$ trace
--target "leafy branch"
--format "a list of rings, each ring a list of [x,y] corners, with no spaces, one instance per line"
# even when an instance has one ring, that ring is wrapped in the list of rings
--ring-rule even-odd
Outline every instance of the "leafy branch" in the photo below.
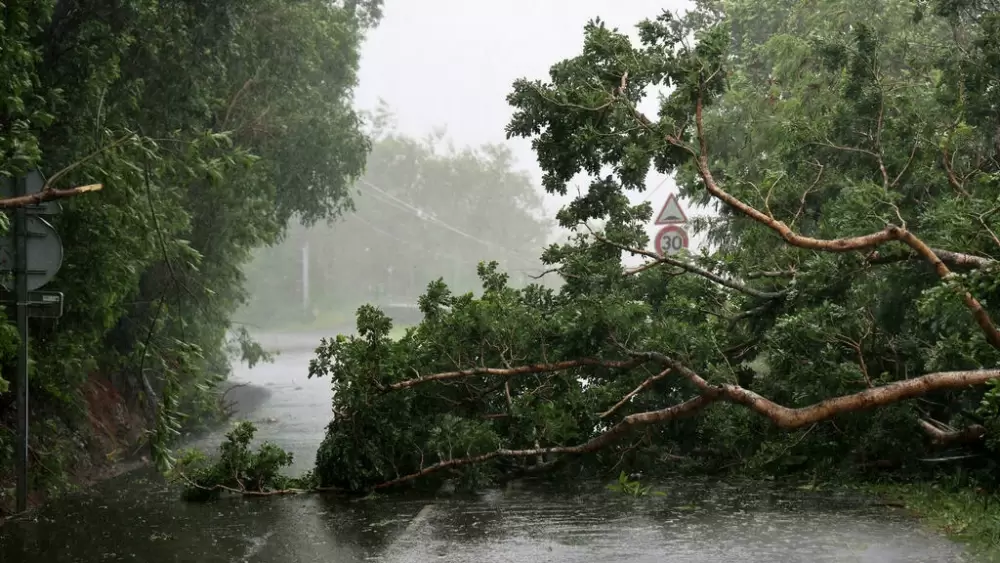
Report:
[[[603,243],[635,255],[641,255],[653,259],[652,264],[665,264],[677,267],[705,278],[718,284],[754,297],[765,299],[777,299],[786,295],[788,291],[774,292],[765,292],[731,280],[726,279],[712,272],[688,262],[672,258],[668,256],[660,256],[653,252],[621,244],[611,240],[602,235],[594,234],[595,239]],[[632,272],[635,272],[646,269],[646,266],[641,266]]]
[[[894,241],[902,242],[933,266],[938,276],[944,279],[952,275],[951,271],[934,250],[909,230],[901,226],[891,225],[880,231],[864,235],[832,239],[821,239],[798,234],[781,221],[742,201],[721,188],[710,170],[708,145],[704,129],[704,93],[700,88],[696,97],[695,116],[697,143],[700,150],[696,151],[672,135],[667,135],[667,141],[688,151],[693,157],[697,171],[707,191],[718,200],[774,231],[789,244],[800,248],[838,253],[872,248]],[[995,348],[1000,349],[1000,334],[989,315],[975,297],[966,291],[960,296],[988,341]]]
[[[842,414],[881,407],[943,389],[956,389],[983,384],[1000,377],[1000,369],[944,372],[928,374],[918,377],[874,387],[852,394],[832,398],[804,407],[792,408],[781,405],[741,386],[732,384],[714,384],[672,357],[657,352],[631,351],[631,355],[638,359],[658,362],[668,366],[666,370],[646,381],[622,401],[623,403],[656,380],[661,379],[670,373],[679,374],[694,386],[698,395],[681,403],[657,410],[629,414],[609,429],[598,434],[586,442],[575,446],[558,446],[521,449],[499,449],[486,453],[444,460],[411,473],[374,485],[373,489],[382,489],[402,484],[443,470],[487,462],[499,458],[521,458],[552,455],[578,455],[593,452],[608,446],[636,428],[670,421],[699,412],[710,405],[720,401],[742,406],[769,419],[777,426],[785,430],[794,430],[836,417]],[[601,415],[609,415],[620,406],[621,402]],[[523,366],[524,372],[533,366]]]

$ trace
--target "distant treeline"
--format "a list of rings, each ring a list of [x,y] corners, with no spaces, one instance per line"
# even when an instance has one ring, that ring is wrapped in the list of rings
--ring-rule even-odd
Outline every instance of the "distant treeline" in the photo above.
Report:
[[[353,323],[353,312],[364,302],[379,305],[414,304],[432,280],[442,278],[457,293],[482,290],[475,268],[480,261],[497,260],[516,286],[529,284],[543,271],[540,256],[552,232],[553,221],[543,216],[541,191],[526,173],[518,170],[509,150],[499,145],[455,149],[440,135],[422,140],[406,137],[393,129],[383,107],[375,121],[374,145],[364,177],[356,183],[355,210],[330,223],[320,223],[309,227],[294,225],[280,244],[259,250],[246,270],[251,299],[238,319],[257,325],[288,324],[324,317],[331,322]]]

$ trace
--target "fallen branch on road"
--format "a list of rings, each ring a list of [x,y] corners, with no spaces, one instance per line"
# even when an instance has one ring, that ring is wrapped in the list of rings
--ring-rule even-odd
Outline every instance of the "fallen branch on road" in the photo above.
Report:
[[[919,423],[921,427],[928,435],[933,443],[939,445],[949,445],[967,443],[974,443],[982,440],[985,436],[987,431],[984,426],[977,424],[973,424],[965,428],[956,430],[957,429],[948,428],[943,425],[937,425],[922,419]]]
[[[752,391],[733,384],[713,384],[686,366],[670,357],[656,352],[632,352],[631,356],[646,361],[657,361],[668,366],[664,371],[647,379],[635,390],[601,416],[607,416],[651,383],[673,373],[678,373],[692,383],[699,395],[680,404],[659,410],[636,413],[627,416],[614,426],[580,445],[522,449],[500,449],[482,454],[445,460],[414,472],[375,485],[374,490],[391,487],[441,471],[503,458],[519,458],[550,455],[577,455],[596,451],[613,443],[634,428],[665,422],[695,413],[716,402],[725,402],[743,406],[769,419],[780,428],[787,430],[802,428],[846,413],[872,409],[923,395],[933,391],[969,387],[1000,378],[1000,369],[944,372],[930,374],[866,389],[857,393],[827,399],[806,407],[792,408],[778,404]],[[530,373],[532,366],[487,372]]]
[[[314,491],[310,489],[299,489],[295,488],[272,490],[267,491],[263,490],[249,490],[244,487],[239,488],[235,488],[220,484],[216,484],[212,486],[207,486],[198,484],[181,471],[174,474],[189,487],[208,493],[221,492],[227,492],[240,495],[262,497],[309,493]]]
[[[792,408],[778,404],[752,391],[733,384],[713,385],[678,361],[657,352],[632,352],[634,356],[657,360],[669,366],[692,382],[701,393],[735,404],[741,405],[768,418],[779,427],[787,430],[800,428],[845,413],[871,409],[924,395],[932,391],[961,388],[984,384],[995,379],[1000,379],[1000,369],[956,371],[934,373],[866,389],[857,393],[828,399],[806,407]]]
[[[392,391],[409,388],[422,384],[437,381],[446,381],[480,375],[509,376],[529,374],[557,372],[578,367],[603,367],[619,369],[628,369],[646,362],[648,360],[637,358],[626,360],[602,360],[594,358],[580,359],[549,363],[532,364],[509,368],[491,368],[483,367],[439,373],[406,380],[382,387],[384,391]]]
[[[562,446],[514,450],[500,449],[479,455],[442,461],[413,473],[406,475],[375,485],[376,490],[390,487],[410,481],[447,469],[481,463],[499,458],[516,458],[563,454],[582,454],[596,451],[609,445],[632,429],[638,427],[674,419],[699,411],[716,400],[703,396],[699,396],[680,404],[660,410],[631,414],[610,429],[596,436],[587,442],[577,446]]]

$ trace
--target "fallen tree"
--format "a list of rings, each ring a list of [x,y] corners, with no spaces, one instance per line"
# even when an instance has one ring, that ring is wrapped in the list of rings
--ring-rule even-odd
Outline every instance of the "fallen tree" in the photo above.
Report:
[[[374,485],[375,489],[391,487],[439,471],[487,461],[501,457],[532,457],[557,454],[581,454],[599,450],[620,439],[628,432],[641,426],[662,423],[695,413],[717,401],[724,401],[744,406],[757,413],[766,417],[783,429],[794,429],[824,421],[840,414],[883,406],[938,390],[967,387],[1000,378],[1000,369],[930,374],[920,377],[838,397],[805,407],[791,408],[779,405],[759,395],[736,385],[710,385],[698,375],[669,358],[662,357],[662,361],[690,379],[700,391],[699,395],[682,403],[658,410],[630,414],[611,428],[578,446],[559,446],[518,450],[500,449],[483,454],[445,460],[411,473]],[[928,431],[937,441],[960,440],[959,433],[947,434],[921,420],[921,425],[928,425]],[[981,427],[971,427],[961,435],[976,434],[980,437],[986,431]]]
[[[480,264],[483,295],[452,295],[442,281],[431,283],[420,304],[425,320],[397,342],[389,339],[390,320],[369,306],[358,313],[358,335],[323,342],[310,374],[332,378],[335,414],[316,459],[321,485],[367,490],[455,476],[471,487],[501,475],[554,467],[571,455],[596,472],[624,465],[660,467],[684,452],[708,467],[738,467],[775,473],[803,466],[865,470],[878,459],[919,470],[919,453],[931,443],[972,445],[993,456],[991,434],[1000,428],[1000,337],[994,319],[1000,294],[997,185],[1000,180],[1000,148],[993,143],[1000,118],[986,110],[992,100],[979,81],[1000,42],[985,16],[942,12],[915,22],[907,3],[856,10],[836,1],[817,29],[796,18],[748,22],[748,13],[805,10],[792,2],[703,2],[689,18],[666,15],[639,25],[641,44],[597,21],[587,26],[583,54],[553,66],[550,83],[518,81],[509,100],[516,110],[508,134],[532,138],[548,192],[563,194],[579,172],[597,179],[559,213],[560,225],[575,232],[571,242],[549,246],[542,258],[565,281],[559,292],[534,286],[514,291],[495,264]],[[645,250],[651,205],[629,201],[627,191],[642,191],[650,168],[675,175],[685,196],[719,209],[720,217],[697,222],[712,244],[712,251],[664,258]],[[637,109],[650,90],[670,86],[655,120]],[[623,252],[650,259],[639,268],[622,267]],[[933,77],[963,69],[951,82]],[[950,33],[954,25],[965,25],[962,38]],[[945,101],[964,95],[964,107]],[[745,31],[770,26],[768,34]]]

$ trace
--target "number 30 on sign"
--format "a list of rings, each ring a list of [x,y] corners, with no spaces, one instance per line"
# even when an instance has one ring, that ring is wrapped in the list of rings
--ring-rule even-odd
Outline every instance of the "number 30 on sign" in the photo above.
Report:
[[[687,249],[689,245],[688,235],[683,228],[675,225],[669,225],[662,228],[657,234],[655,240],[655,246],[657,253],[661,256],[666,256],[679,254],[683,249]]]

